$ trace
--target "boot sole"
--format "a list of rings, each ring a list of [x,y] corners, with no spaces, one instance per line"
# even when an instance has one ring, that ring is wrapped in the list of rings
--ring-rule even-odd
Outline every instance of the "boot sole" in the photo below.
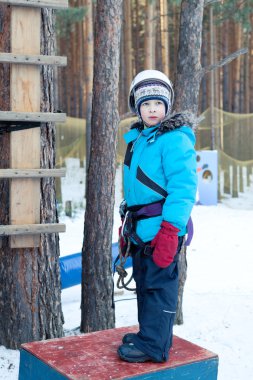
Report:
[[[146,355],[142,357],[138,358],[135,358],[123,355],[119,349],[117,350],[118,354],[121,359],[127,362],[134,363],[142,363],[150,361],[156,363],[160,363],[160,361],[158,361]]]

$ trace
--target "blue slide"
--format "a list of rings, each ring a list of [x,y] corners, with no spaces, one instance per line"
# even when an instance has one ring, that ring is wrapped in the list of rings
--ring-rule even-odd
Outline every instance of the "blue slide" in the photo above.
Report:
[[[66,256],[60,258],[61,285],[62,289],[65,289],[77,285],[81,283],[82,265],[82,253],[76,253]],[[113,264],[118,255],[118,243],[112,243],[112,264]],[[132,266],[132,261],[131,257],[128,257],[124,268],[128,268]]]

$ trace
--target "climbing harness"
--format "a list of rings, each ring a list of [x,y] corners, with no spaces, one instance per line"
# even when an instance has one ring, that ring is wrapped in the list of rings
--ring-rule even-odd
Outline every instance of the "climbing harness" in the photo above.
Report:
[[[129,207],[128,208],[124,200],[120,206],[120,215],[123,220],[121,234],[119,237],[119,254],[114,263],[114,267],[117,272],[119,276],[117,283],[117,287],[120,289],[125,288],[126,290],[135,291],[136,289],[128,287],[134,276],[132,274],[130,278],[125,284],[125,279],[128,274],[124,267],[127,259],[130,255],[131,242],[135,242],[138,246],[144,249],[143,253],[148,256],[152,255],[153,249],[149,244],[143,242],[141,238],[137,235],[136,230],[136,221],[146,219],[148,218],[158,216],[162,214],[162,207],[165,199],[160,200],[160,201],[144,205],[140,205]],[[126,243],[126,251],[122,253],[122,249],[120,241],[123,237]],[[117,266],[116,264],[119,259],[119,263]]]
[[[120,238],[122,237],[119,237],[119,245],[118,243],[119,249],[119,254],[116,259],[114,265],[114,269],[115,267],[114,273],[116,270],[118,274],[117,287],[119,289],[123,289],[123,288],[130,291],[136,291],[136,288],[131,288],[127,286],[131,283],[131,282],[133,278],[133,274],[132,273],[129,279],[125,284],[125,279],[128,275],[128,274],[124,267],[128,257],[130,256],[130,250],[131,242],[129,238],[127,240],[127,248],[125,253],[123,255],[120,244]],[[119,263],[117,266],[116,264],[119,259]]]

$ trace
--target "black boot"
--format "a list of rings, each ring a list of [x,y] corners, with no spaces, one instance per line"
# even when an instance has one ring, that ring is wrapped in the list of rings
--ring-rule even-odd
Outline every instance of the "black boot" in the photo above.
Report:
[[[123,344],[125,344],[132,343],[133,341],[133,339],[136,335],[136,333],[128,333],[124,335],[122,339]]]
[[[149,356],[136,348],[133,343],[129,343],[131,344],[122,344],[118,349],[118,354],[121,359],[128,362],[133,363],[140,363],[150,361],[154,362],[158,362],[157,360],[153,359]]]

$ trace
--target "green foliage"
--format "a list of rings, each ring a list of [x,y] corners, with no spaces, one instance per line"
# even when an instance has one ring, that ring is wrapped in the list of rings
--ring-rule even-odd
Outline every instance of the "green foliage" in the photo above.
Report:
[[[56,13],[56,30],[59,37],[65,37],[69,35],[72,31],[75,24],[76,23],[81,22],[84,18],[87,12],[87,8],[85,7],[75,7],[77,8],[72,7],[74,8],[69,8],[65,10],[58,10]]]
[[[245,31],[251,31],[250,15],[252,12],[252,0],[227,0],[222,3],[218,3],[213,5],[216,18],[218,24],[220,24],[226,20],[233,20],[236,22],[241,23]]]

